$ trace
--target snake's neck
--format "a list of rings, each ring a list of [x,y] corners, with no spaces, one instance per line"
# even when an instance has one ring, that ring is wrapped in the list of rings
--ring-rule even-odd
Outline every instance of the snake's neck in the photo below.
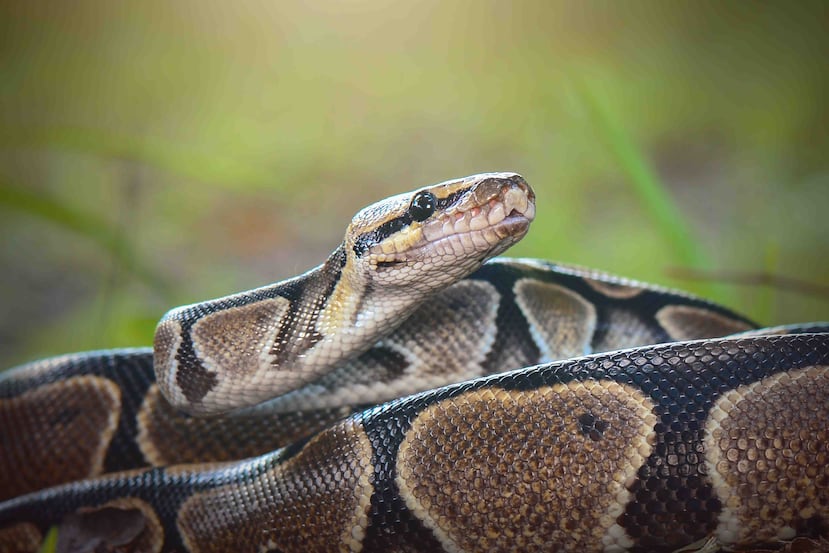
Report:
[[[369,349],[378,340],[399,326],[421,303],[403,294],[376,293],[368,279],[358,278],[344,247],[340,245],[323,264],[297,277],[250,291],[175,309],[166,314],[156,330],[154,362],[158,381],[164,394],[176,407],[194,414],[220,413],[259,403],[301,387]],[[254,382],[261,379],[269,384],[260,388],[248,385],[243,397],[234,389],[239,381]]]
[[[290,310],[283,317],[282,329],[274,347],[287,355],[278,361],[285,366],[301,367],[310,380],[323,372],[329,372],[333,366],[339,365],[366,351],[379,339],[391,332],[418,306],[416,301],[403,295],[395,295],[384,289],[382,295],[376,292],[369,279],[360,278],[361,273],[352,266],[353,261],[341,244],[323,264],[294,280],[284,284],[282,294],[291,300]]]

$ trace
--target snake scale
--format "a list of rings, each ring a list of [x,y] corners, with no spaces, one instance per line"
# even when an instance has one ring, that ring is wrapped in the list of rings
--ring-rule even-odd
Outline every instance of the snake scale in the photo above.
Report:
[[[829,550],[829,323],[762,329],[730,310],[692,296],[591,271],[538,260],[494,258],[525,235],[535,213],[534,194],[523,178],[513,173],[487,173],[434,185],[376,203],[355,215],[342,243],[322,266],[282,283],[170,311],[159,324],[153,348],[79,353],[31,363],[0,374],[0,552],[37,552],[50,528],[57,527],[57,552],[373,552],[606,551]]]

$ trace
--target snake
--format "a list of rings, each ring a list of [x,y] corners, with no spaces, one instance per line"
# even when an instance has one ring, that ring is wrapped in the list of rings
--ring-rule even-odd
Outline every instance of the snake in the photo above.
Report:
[[[29,363],[0,373],[0,552],[35,552],[57,530],[56,552],[452,552],[829,550],[829,322],[763,328],[736,312],[692,295],[588,269],[536,259],[498,257],[527,233],[536,211],[534,191],[518,173],[485,173],[424,187],[374,203],[354,216],[341,243],[323,264],[295,278],[234,295],[173,309],[157,325],[153,347],[75,353]]]

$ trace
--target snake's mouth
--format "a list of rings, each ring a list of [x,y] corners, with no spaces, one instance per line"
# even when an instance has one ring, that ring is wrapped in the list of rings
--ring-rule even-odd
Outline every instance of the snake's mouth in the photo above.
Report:
[[[483,231],[488,228],[494,230],[501,228],[508,230],[522,223],[528,225],[534,219],[535,213],[534,196],[528,186],[522,183],[504,187],[498,195],[490,198],[486,201],[468,209],[461,207],[457,210],[442,215],[432,224],[428,224],[423,226],[424,236],[427,241],[434,241],[453,235],[471,234],[477,231]]]
[[[518,178],[494,178],[474,188],[453,206],[434,218],[421,224],[419,240],[402,251],[394,251],[394,245],[386,244],[387,251],[375,253],[379,268],[388,268],[422,262],[429,259],[438,264],[477,264],[504,251],[523,237],[535,216],[535,195],[524,179]]]
[[[473,191],[465,201],[461,201],[456,208],[441,215],[435,220],[423,225],[423,236],[425,243],[422,247],[431,247],[441,251],[451,246],[451,252],[455,255],[468,255],[476,251],[488,252],[495,249],[502,251],[524,236],[535,216],[534,194],[524,180],[499,181],[500,186],[482,187]]]

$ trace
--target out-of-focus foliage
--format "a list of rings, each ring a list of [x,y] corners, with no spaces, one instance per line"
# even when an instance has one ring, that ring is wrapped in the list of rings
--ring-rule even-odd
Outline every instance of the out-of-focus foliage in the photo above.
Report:
[[[292,2],[110,1],[45,2],[26,0],[0,3],[0,216],[2,220],[0,354],[3,365],[48,354],[92,348],[150,344],[154,323],[167,308],[281,279],[317,264],[337,243],[355,210],[384,196],[451,177],[490,170],[519,170],[535,187],[539,200],[538,221],[511,254],[556,259],[702,293],[770,324],[829,318],[826,285],[829,280],[829,36],[824,3],[660,2],[423,2],[353,1]],[[814,286],[732,285],[732,271],[748,281],[787,276]],[[690,268],[715,276],[714,283],[675,278]]]

